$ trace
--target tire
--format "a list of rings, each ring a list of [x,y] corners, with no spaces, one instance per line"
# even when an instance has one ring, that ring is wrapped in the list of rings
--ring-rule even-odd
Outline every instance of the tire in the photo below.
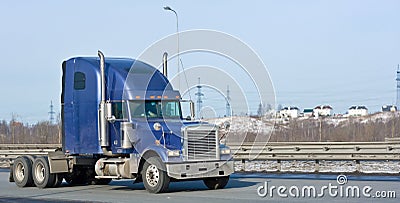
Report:
[[[32,164],[30,160],[26,157],[23,156],[16,159],[15,159],[12,170],[13,179],[16,185],[20,187],[24,187],[33,186],[32,169]]]
[[[24,155],[26,158],[30,160],[32,165],[33,165],[33,163],[37,156],[35,155]]]
[[[82,185],[86,185],[88,182],[87,178],[82,175],[84,174],[78,174],[75,172],[73,173],[68,173],[64,178],[67,183],[71,186]]]
[[[203,179],[204,184],[210,189],[214,190],[217,189],[223,189],[227,184],[229,180],[229,176],[224,176],[226,177],[215,177]]]
[[[78,179],[74,176],[71,174],[67,174],[65,178],[65,179],[68,184],[68,185],[73,186],[78,184],[77,181],[78,183]]]
[[[107,185],[113,180],[109,178],[104,178],[102,179],[93,179],[89,181],[89,184],[92,185]]]
[[[14,181],[13,172],[14,174],[13,168],[13,164],[10,165],[9,181],[10,182],[16,182]]]
[[[56,174],[51,174],[50,171],[49,163],[47,157],[37,157],[34,161],[33,165],[32,170],[33,179],[35,184],[38,188],[45,188],[52,187],[57,184],[56,183]]]
[[[51,187],[59,187],[61,184],[64,178],[63,174],[55,174],[55,178],[54,185]]]
[[[144,185],[147,191],[151,193],[160,193],[165,192],[168,188],[170,181],[170,179],[166,171],[166,169],[165,165],[161,160],[159,157],[149,157],[145,162],[142,169],[141,173]]]

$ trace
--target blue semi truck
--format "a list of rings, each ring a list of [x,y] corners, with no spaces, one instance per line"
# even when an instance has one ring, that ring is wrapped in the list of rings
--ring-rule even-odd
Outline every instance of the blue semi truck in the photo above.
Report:
[[[166,192],[171,181],[202,179],[207,187],[211,189],[224,188],[228,182],[229,175],[233,173],[233,163],[230,150],[227,146],[220,144],[220,126],[194,120],[194,104],[189,100],[191,116],[187,119],[182,116],[181,104],[183,101],[179,92],[173,89],[167,77],[167,53],[163,57],[163,73],[152,66],[140,61],[127,58],[105,58],[100,50],[97,57],[75,57],[62,62],[62,92],[61,96],[62,138],[62,148],[45,156],[21,156],[14,160],[10,174],[10,180],[15,182],[19,187],[36,186],[40,188],[57,187],[65,180],[69,185],[84,184],[107,184],[113,179],[131,179],[135,182],[143,182],[146,189],[152,193]]]

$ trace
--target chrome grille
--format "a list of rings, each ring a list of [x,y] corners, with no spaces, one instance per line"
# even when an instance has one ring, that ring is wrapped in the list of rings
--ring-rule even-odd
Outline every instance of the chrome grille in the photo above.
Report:
[[[219,147],[217,144],[217,137],[216,133],[217,131],[214,126],[206,126],[208,127],[200,126],[202,127],[191,128],[187,128],[185,134],[186,141],[187,159],[190,160],[203,160],[218,159],[218,155]]]

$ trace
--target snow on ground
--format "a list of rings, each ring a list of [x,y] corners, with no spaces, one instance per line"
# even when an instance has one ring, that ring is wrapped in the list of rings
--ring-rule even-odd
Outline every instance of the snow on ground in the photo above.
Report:
[[[237,116],[239,117],[230,117],[218,118],[206,119],[207,122],[216,124],[217,125],[224,126],[224,122],[225,123],[229,122],[230,126],[230,131],[243,133],[242,132],[262,133],[264,134],[272,131],[274,122],[267,121],[250,117],[241,117]]]
[[[218,118],[208,119],[204,120],[204,121],[218,125],[222,127],[229,123],[230,127],[229,126],[229,131],[222,131],[226,133],[226,140],[230,140],[227,142],[241,142],[246,139],[244,135],[251,136],[254,140],[263,142],[268,141],[274,129],[274,122],[268,120],[264,120],[250,117],[246,117],[230,117]]]
[[[356,172],[356,163],[351,161],[321,161],[320,164],[320,172]]]
[[[397,112],[383,112],[370,115],[363,118],[362,119],[360,122],[362,123],[375,122],[380,121],[384,123],[386,123],[390,120],[396,117],[399,117],[400,115],[400,111],[395,111]]]
[[[381,173],[396,174],[400,173],[400,162],[390,161],[361,161],[360,164],[362,173]],[[237,161],[234,163],[235,171],[242,172],[278,172],[279,164],[275,161],[247,161],[244,163]],[[327,173],[331,172],[335,173],[346,172],[356,172],[357,167],[355,162],[349,161],[320,161],[319,172],[323,173]],[[280,172],[287,172],[294,173],[298,172],[305,173],[315,172],[316,166],[315,161],[281,161],[281,168]]]
[[[243,133],[247,132],[254,133],[268,134],[272,132],[275,124],[286,124],[290,123],[290,118],[256,118],[245,116],[235,116],[233,117],[213,118],[205,119],[205,121],[219,125],[223,126],[226,122],[230,123],[230,131],[237,133]],[[385,123],[396,117],[400,117],[400,111],[395,112],[383,112],[372,114],[362,117],[326,117],[322,120],[327,123],[331,125],[337,126],[348,123],[349,121],[362,123],[377,122],[379,121]],[[300,117],[295,119],[300,121],[309,120],[319,120],[316,118],[312,118]]]
[[[365,173],[391,173],[391,174],[395,173],[395,174],[400,172],[400,162],[386,161],[378,162],[365,161],[361,166],[361,170]]]
[[[331,118],[324,120],[328,123],[327,124],[335,126],[335,127],[339,125],[348,121],[348,118]]]

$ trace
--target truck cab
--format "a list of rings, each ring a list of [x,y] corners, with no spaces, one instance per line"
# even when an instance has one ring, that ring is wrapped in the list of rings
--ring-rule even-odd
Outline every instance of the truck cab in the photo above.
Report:
[[[18,185],[24,187],[23,182],[33,181],[38,187],[52,187],[58,184],[55,182],[64,179],[71,184],[81,183],[104,184],[114,179],[132,179],[136,182],[144,181],[144,186],[149,192],[156,193],[167,191],[170,181],[203,179],[206,186],[212,189],[224,188],[229,179],[229,175],[234,172],[232,157],[228,147],[220,143],[220,126],[199,121],[195,121],[193,113],[188,119],[182,115],[182,99],[179,91],[174,90],[166,75],[167,68],[166,59],[164,61],[164,74],[155,68],[143,62],[127,58],[106,58],[99,50],[98,57],[74,57],[63,62],[62,91],[61,97],[62,121],[62,149],[41,159],[25,157],[19,157],[15,163],[20,165],[29,164],[27,160],[31,161],[31,169],[27,166],[28,173],[23,178],[15,176],[19,167],[13,167],[14,179]],[[38,176],[47,177],[48,182],[41,184],[36,184]],[[45,168],[48,173],[35,169],[35,167]],[[192,108],[195,106],[189,101]]]

